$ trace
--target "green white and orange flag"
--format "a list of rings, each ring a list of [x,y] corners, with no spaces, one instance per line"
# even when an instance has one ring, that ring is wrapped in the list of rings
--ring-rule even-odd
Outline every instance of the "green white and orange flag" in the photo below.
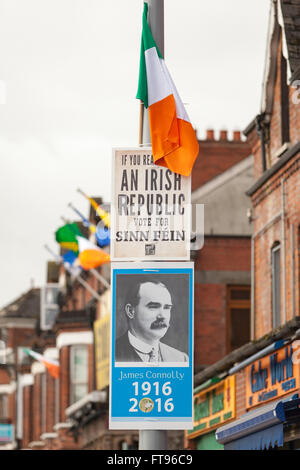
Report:
[[[84,270],[88,270],[93,269],[102,265],[106,263],[110,262],[110,255],[106,252],[85,238],[77,235],[79,250],[78,263]],[[78,262],[76,260],[75,264]]]
[[[27,348],[23,348],[24,352],[29,355],[35,359],[39,362],[43,363],[49,372],[51,376],[55,378],[59,378],[59,373],[60,367],[58,362],[48,358],[32,350]]]
[[[142,39],[141,48],[139,82],[137,96],[149,110],[149,117],[151,140],[154,162],[159,165],[167,167],[172,171],[186,176],[190,175],[195,161],[198,155],[199,147],[195,132],[182,102],[161,54],[152,36],[147,20],[148,4],[144,2]]]

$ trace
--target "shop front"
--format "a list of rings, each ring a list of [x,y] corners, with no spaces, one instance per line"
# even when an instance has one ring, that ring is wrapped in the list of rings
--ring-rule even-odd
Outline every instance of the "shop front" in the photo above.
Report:
[[[224,446],[218,443],[215,436],[215,430],[220,424],[225,423],[235,418],[235,375],[222,380],[215,378],[195,389],[194,394],[194,425],[193,429],[186,432],[187,447],[199,450],[222,450]]]
[[[13,425],[9,423],[0,423],[0,450],[4,450],[5,449],[9,450],[14,449],[16,445],[15,440],[15,438],[14,425]]]
[[[299,341],[295,341],[249,364],[244,369],[246,387],[245,402],[246,413],[238,419],[217,429],[216,434],[216,439],[219,444],[223,445],[225,450],[259,450],[275,448],[297,448],[300,435],[300,401],[299,397],[300,381],[300,372]]]

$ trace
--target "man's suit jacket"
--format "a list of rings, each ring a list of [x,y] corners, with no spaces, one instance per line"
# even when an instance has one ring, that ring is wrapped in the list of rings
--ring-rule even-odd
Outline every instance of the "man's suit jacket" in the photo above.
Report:
[[[123,336],[119,337],[116,341],[115,350],[115,362],[142,362],[142,360],[130,343],[128,337],[128,331]],[[188,355],[180,351],[161,342],[159,342],[159,346],[162,359],[163,362],[188,362]]]

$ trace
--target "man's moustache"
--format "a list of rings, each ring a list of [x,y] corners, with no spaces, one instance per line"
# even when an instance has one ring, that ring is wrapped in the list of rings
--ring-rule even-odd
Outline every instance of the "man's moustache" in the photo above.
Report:
[[[168,326],[168,324],[163,320],[158,320],[152,323],[150,328],[153,329],[167,328]]]

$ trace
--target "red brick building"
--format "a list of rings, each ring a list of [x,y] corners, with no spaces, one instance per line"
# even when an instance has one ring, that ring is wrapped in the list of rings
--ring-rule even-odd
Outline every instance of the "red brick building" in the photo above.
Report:
[[[12,449],[17,448],[20,441],[20,429],[17,425],[22,419],[20,407],[17,406],[23,378],[30,369],[30,361],[25,359],[19,346],[28,344],[35,335],[39,325],[40,303],[40,289],[36,288],[32,288],[10,304],[0,311],[0,317],[1,347],[0,374],[0,425],[7,430],[7,435],[4,431],[4,438],[0,445],[7,449]]]
[[[99,357],[109,353],[101,348],[98,356],[97,334],[104,345],[101,320],[110,313],[110,298],[107,286],[110,276],[110,265],[104,266],[97,276],[88,271],[80,275],[89,286],[89,291],[63,269],[55,263],[48,262],[47,288],[60,291],[57,300],[59,311],[53,323],[48,326],[43,312],[45,308],[40,309],[40,291],[44,297],[44,288],[35,290],[36,304],[29,331],[24,326],[5,343],[7,348],[26,346],[60,363],[60,375],[58,379],[51,377],[44,365],[22,354],[20,363],[13,361],[13,370],[18,372],[18,382],[9,376],[7,367],[0,367],[0,391],[11,390],[10,408],[6,406],[5,418],[16,425],[16,439],[10,446],[29,449],[133,449],[138,447],[139,432],[108,431],[108,378],[98,377]],[[251,227],[246,216],[248,200],[244,196],[246,188],[253,183],[253,164],[248,144],[241,140],[239,132],[235,131],[233,139],[228,138],[226,131],[221,131],[219,139],[209,130],[206,139],[199,141],[200,152],[192,176],[192,205],[205,204],[205,243],[203,249],[193,242],[191,256],[195,263],[195,370],[200,371],[221,358],[228,352],[249,340],[250,328],[250,241]],[[169,448],[184,448],[183,431],[171,431],[169,435]],[[9,314],[7,308],[0,311],[3,322],[1,332],[4,339]],[[236,344],[234,333],[239,324],[243,324],[243,335]],[[30,315],[23,303],[18,309],[18,317]],[[90,220],[97,223],[98,219],[91,208]],[[18,389],[17,408],[14,404],[16,398],[16,389]],[[212,211],[218,217],[210,217]],[[231,257],[234,250],[235,258]],[[30,292],[24,296],[30,297]]]
[[[246,191],[251,200],[252,210],[249,214],[253,225],[251,257],[252,261],[251,284],[252,289],[251,304],[251,341],[198,374],[194,380],[197,387],[194,400],[195,406],[195,417],[194,430],[187,435],[187,445],[197,448],[254,449],[275,448],[296,449],[300,448],[299,406],[300,402],[299,363],[298,356],[300,325],[299,298],[299,278],[300,174],[299,170],[300,148],[300,108],[298,96],[300,54],[299,27],[297,22],[300,12],[300,3],[286,0],[271,2],[270,18],[261,112],[249,125],[244,132],[250,145],[254,159],[254,183]],[[216,429],[217,443],[214,435]]]
[[[138,432],[108,431],[108,381],[99,381],[97,347],[98,324],[110,311],[110,297],[106,286],[110,276],[109,264],[96,276],[88,271],[80,275],[93,291],[88,290],[55,263],[48,262],[47,287],[60,290],[58,298],[59,312],[50,328],[45,327],[44,315],[40,309],[40,289],[35,290],[37,296],[35,312],[30,331],[26,329],[19,330],[22,334],[6,343],[8,348],[13,344],[22,351],[21,347],[26,346],[60,363],[60,375],[58,379],[51,377],[44,365],[22,354],[22,363],[12,364],[19,371],[17,387],[7,374],[6,369],[1,367],[0,388],[14,390],[10,403],[10,409],[6,411],[7,418],[16,425],[17,439],[12,445],[28,449],[129,449],[138,447]],[[205,245],[201,250],[194,242],[191,255],[195,262],[195,370],[199,371],[221,358],[236,346],[233,333],[237,326],[236,313],[244,315],[244,337],[239,341],[246,342],[249,338],[250,286],[250,227],[246,215],[248,201],[244,196],[245,189],[253,182],[252,160],[248,144],[240,140],[240,134],[236,131],[231,141],[223,130],[218,140],[211,131],[207,131],[207,139],[199,141],[200,153],[192,178],[193,189],[192,200],[194,205],[200,203],[205,205]],[[183,448],[183,432],[169,432],[169,448]],[[1,310],[3,321],[2,335],[4,338],[8,308]],[[231,292],[244,294],[244,299],[230,299]],[[23,304],[18,310],[18,316],[29,315]],[[18,418],[16,420],[15,391],[18,387]],[[210,216],[210,209],[219,214],[217,223]],[[97,222],[95,214],[91,209],[90,220]],[[236,254],[236,259],[231,258],[233,249]],[[232,209],[237,211],[232,219]],[[101,282],[102,275],[106,283]]]
[[[245,194],[246,189],[253,183],[253,161],[248,144],[242,141],[239,133],[235,130],[232,141],[228,137],[226,131],[220,131],[220,140],[215,140],[213,130],[208,130],[206,141],[199,141],[200,151],[192,176],[193,187],[192,198],[192,205],[204,204],[204,246],[194,253],[195,271],[195,373],[220,359],[230,351],[249,341],[250,337],[250,291],[251,233],[252,229],[247,217],[249,202]],[[243,330],[239,337],[235,333],[237,328]]]

